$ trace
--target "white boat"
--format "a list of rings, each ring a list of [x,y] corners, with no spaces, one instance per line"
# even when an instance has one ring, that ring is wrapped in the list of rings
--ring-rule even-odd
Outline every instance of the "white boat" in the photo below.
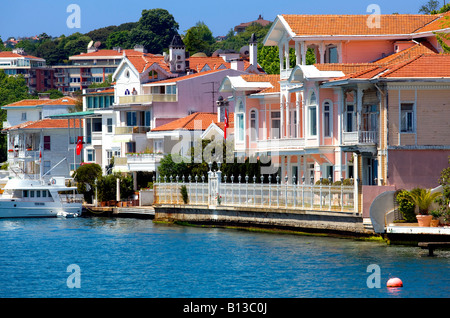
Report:
[[[34,180],[25,178],[13,178],[8,181],[3,189],[3,193],[0,197],[0,218],[14,218],[37,217],[59,217],[57,216],[72,217],[81,216],[83,196],[76,193],[76,187],[70,187],[66,186],[64,177],[54,177],[46,181],[42,179],[38,180]]]

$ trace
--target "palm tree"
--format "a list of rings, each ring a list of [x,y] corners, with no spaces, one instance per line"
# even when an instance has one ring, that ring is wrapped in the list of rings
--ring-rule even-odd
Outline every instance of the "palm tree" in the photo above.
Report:
[[[436,198],[442,195],[440,192],[431,193],[431,191],[427,189],[417,188],[414,189],[410,191],[411,195],[411,198],[415,204],[419,209],[419,214],[424,215],[428,215],[428,210],[430,205],[434,202]]]

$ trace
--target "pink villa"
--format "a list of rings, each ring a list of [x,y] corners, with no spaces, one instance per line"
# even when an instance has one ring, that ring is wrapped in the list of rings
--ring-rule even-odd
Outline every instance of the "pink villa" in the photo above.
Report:
[[[447,166],[450,153],[450,55],[443,54],[434,32],[448,32],[450,25],[443,25],[446,14],[434,15],[382,15],[378,26],[368,24],[369,15],[278,15],[264,41],[265,46],[279,46],[280,75],[252,74],[225,77],[219,90],[234,104],[234,123],[235,151],[237,155],[270,154],[273,162],[278,163],[282,181],[314,183],[324,179],[334,182],[352,178],[362,194],[367,186],[378,193],[391,189],[420,187],[433,188],[437,186],[440,173]],[[309,47],[315,53],[317,65],[306,65],[306,52]],[[292,69],[289,64],[289,49],[295,50],[296,66]],[[364,201],[359,197],[359,204]]]

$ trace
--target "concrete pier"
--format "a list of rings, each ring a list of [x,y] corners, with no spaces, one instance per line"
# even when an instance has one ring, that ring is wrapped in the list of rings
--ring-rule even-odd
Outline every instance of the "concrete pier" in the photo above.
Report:
[[[179,205],[155,205],[155,221],[174,222],[186,222],[194,224],[204,224],[222,226],[239,226],[281,229],[286,229],[304,232],[325,233],[331,233],[355,236],[361,236],[374,235],[373,231],[365,229],[362,216],[360,214],[352,212],[338,212],[326,211],[278,209],[274,208],[270,209],[249,207],[242,207],[238,209],[229,207],[224,207],[208,208],[207,206]]]

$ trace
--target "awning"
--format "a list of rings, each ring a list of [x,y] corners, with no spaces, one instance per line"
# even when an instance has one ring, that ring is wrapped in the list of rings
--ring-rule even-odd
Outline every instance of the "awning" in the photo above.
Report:
[[[48,118],[55,119],[78,119],[90,117],[101,117],[101,115],[99,114],[95,114],[95,112],[93,111],[82,111],[84,112],[65,113],[67,114],[52,115],[48,116]]]

